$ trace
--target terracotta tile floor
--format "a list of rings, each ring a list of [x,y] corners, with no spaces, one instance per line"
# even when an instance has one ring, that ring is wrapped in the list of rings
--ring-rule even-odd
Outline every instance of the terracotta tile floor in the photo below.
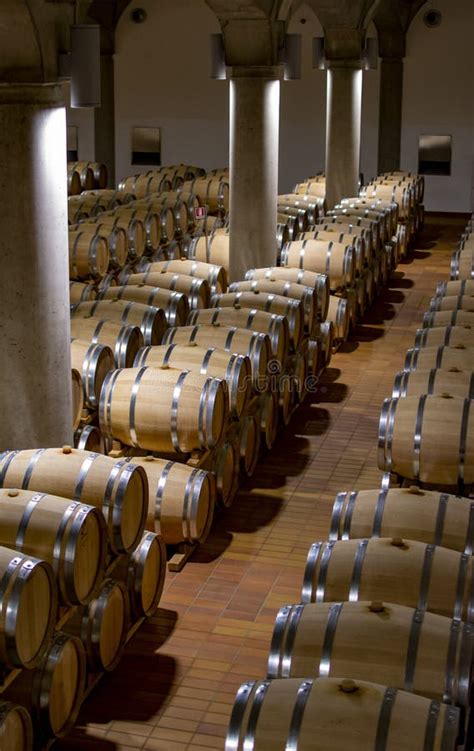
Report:
[[[209,539],[180,574],[169,575],[158,615],[148,621],[132,640],[118,669],[99,684],[84,706],[74,733],[54,748],[99,751],[130,751],[138,749],[161,751],[206,751],[223,748],[228,720],[238,686],[247,679],[264,677],[271,633],[276,612],[283,603],[298,603],[304,565],[310,542],[327,536],[331,509],[335,493],[345,489],[378,487],[381,475],[376,464],[377,425],[382,399],[390,394],[395,372],[401,367],[405,350],[412,345],[414,334],[438,280],[447,278],[451,248],[465,225],[465,219],[431,218],[409,262],[399,266],[389,285],[344,348],[334,356],[315,393],[309,397],[234,502],[234,506],[220,516]]]

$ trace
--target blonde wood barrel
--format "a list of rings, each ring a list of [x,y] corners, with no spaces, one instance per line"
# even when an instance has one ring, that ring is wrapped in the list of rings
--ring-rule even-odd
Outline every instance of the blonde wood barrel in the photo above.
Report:
[[[386,602],[361,602],[313,603],[281,607],[276,619],[268,661],[268,678],[335,677],[347,674],[356,680],[381,681],[385,684],[442,702],[468,707],[474,637],[474,630],[471,625],[428,612]]]
[[[286,214],[277,212],[277,226],[282,225],[287,228],[289,236],[288,241],[296,240],[296,236],[300,230],[299,221],[298,217],[293,216]],[[281,245],[279,249],[281,251]]]
[[[73,338],[90,341],[91,344],[102,344],[113,350],[116,366],[126,368],[132,366],[137,353],[144,345],[143,335],[137,326],[131,326],[103,318],[89,316],[88,318],[73,317],[71,321],[71,333]]]
[[[353,283],[355,275],[355,259],[353,246],[331,241],[307,240],[290,242],[281,249],[281,265],[307,270],[318,273],[327,274],[331,290],[335,290],[349,286]]]
[[[80,162],[68,163],[72,166],[70,168],[74,170],[79,176],[81,187],[82,190],[87,191],[92,190],[95,186],[95,179],[93,170],[91,167],[89,162]]]
[[[53,630],[57,615],[57,588],[52,567],[46,562],[6,547],[0,547],[0,573],[2,584],[2,597],[0,603],[0,663],[9,668],[21,667],[32,668],[39,664],[44,654],[48,640]]]
[[[200,262],[204,262],[214,264],[220,266],[225,269],[226,273],[229,273],[230,253],[230,238],[228,234],[213,233],[211,236],[200,236],[193,239],[190,244],[188,250],[188,258]]]
[[[151,451],[172,452],[187,452],[197,449],[215,447],[222,435],[228,419],[228,401],[226,383],[218,379],[209,377],[187,370],[175,370],[168,367],[141,367],[114,371],[108,374],[103,384],[99,414],[100,425],[103,436],[116,438],[126,444]]]
[[[81,195],[68,198],[68,218],[69,224],[74,224],[86,220],[90,220],[91,218],[104,213],[105,209],[96,195],[92,194],[85,195],[81,194]]]
[[[396,473],[403,477],[424,482],[462,488],[474,482],[474,409],[471,413],[471,400],[453,397],[447,394],[439,395],[408,396],[402,399],[386,399],[383,404],[379,425],[379,451],[378,458],[379,468]],[[440,440],[440,426],[442,426],[442,440]]]
[[[237,492],[239,485],[239,454],[238,447],[235,441],[227,440],[223,441],[213,454],[211,461],[211,470],[215,476],[217,493],[217,500],[220,506],[226,507],[230,507]]]
[[[167,563],[166,549],[163,539],[158,535],[152,532],[145,532],[139,544],[128,560],[120,561],[113,571],[114,578],[125,583],[129,597],[132,620],[153,615],[158,607],[162,593],[165,580]]]
[[[304,309],[302,301],[258,290],[222,293],[214,295],[211,300],[211,307],[222,308],[233,308],[237,310],[251,308],[282,316],[287,319],[291,343],[294,349],[298,349],[304,334]]]
[[[229,209],[229,183],[219,178],[197,178],[191,181],[185,181],[182,186],[182,192],[192,193],[198,197],[202,204],[207,206],[210,213],[226,213]]]
[[[108,457],[64,446],[60,448],[29,450],[5,452],[0,455],[0,487],[14,487],[53,494],[96,507],[102,510],[107,526],[109,544],[115,553],[128,552],[135,548],[142,536],[148,508],[148,485],[145,473],[142,468],[121,460],[117,461]]]
[[[453,311],[460,310],[474,313],[474,295],[464,293],[463,295],[455,296],[448,296],[436,297],[431,300],[430,307],[430,311]]]
[[[161,195],[164,198],[177,201],[179,199],[184,205],[186,209],[185,215],[188,222],[187,227],[183,228],[184,233],[192,230],[195,225],[195,217],[194,215],[195,209],[201,205],[199,197],[193,193],[188,191],[186,191],[182,190],[174,190],[166,192],[162,192]]]
[[[332,323],[333,339],[342,342],[346,341],[349,334],[351,320],[350,315],[350,310],[348,300],[344,298],[331,295],[329,305],[327,316],[327,320]]]
[[[280,363],[285,363],[289,353],[290,338],[288,322],[286,318],[280,315],[266,312],[252,308],[243,308],[239,309],[222,307],[197,310],[190,313],[187,323],[189,325],[212,325],[218,323],[224,326],[234,326],[252,331],[268,334],[270,338],[274,358]]]
[[[73,367],[81,375],[81,387],[84,394],[84,405],[93,409],[97,407],[99,403],[101,387],[107,373],[115,368],[115,363],[114,354],[111,348],[102,344],[93,344],[89,341],[80,339],[72,339],[71,344],[71,359]]]
[[[321,350],[321,342],[317,338],[313,339],[308,339],[308,351],[307,355],[308,369],[308,375],[313,376],[318,376],[321,370],[322,355]]]
[[[85,169],[89,169],[92,171],[95,185],[100,189],[103,189],[107,187],[108,175],[106,165],[100,162],[86,161],[80,161],[76,162],[68,162],[68,170],[72,169],[79,171]]]
[[[374,219],[367,216],[365,210],[360,210],[344,208],[329,210],[325,219],[328,222],[349,224],[368,229],[372,232],[373,246],[374,253],[378,251],[383,244],[383,227],[379,219]]]
[[[449,296],[455,296],[474,295],[474,280],[463,280],[459,281],[455,281],[439,282],[436,289],[436,297]]]
[[[9,687],[6,693],[8,699],[24,706],[30,711],[34,724],[39,729],[41,736],[47,738],[53,736],[61,737],[67,733],[75,723],[84,696],[86,673],[86,664],[84,648],[80,639],[60,631],[56,631],[49,645],[45,656],[40,666],[33,671],[23,671]]]
[[[164,310],[167,322],[171,326],[179,326],[185,324],[189,311],[189,304],[186,296],[182,293],[158,287],[149,286],[148,284],[141,284],[130,286],[121,286],[113,287],[103,292],[99,295],[100,300],[126,300],[157,308]]]
[[[85,319],[91,317],[119,322],[132,327],[139,327],[142,334],[145,345],[156,345],[160,344],[168,326],[164,310],[132,301],[114,300],[98,300],[94,302],[88,302],[80,303],[72,308],[71,317]]]
[[[363,205],[354,202],[350,199],[343,199],[340,203],[335,205],[335,210],[342,209],[354,214],[356,216],[361,215],[365,217],[379,222],[381,229],[381,236],[382,242],[387,242],[391,236],[392,232],[392,218],[391,213],[384,208],[380,207],[374,208],[372,203]]]
[[[180,203],[175,202],[168,205],[169,201],[161,196],[149,195],[131,205],[131,209],[152,211],[157,216],[159,224],[160,244],[165,244],[171,242],[176,237],[180,236],[180,228],[179,224],[181,220],[181,207]],[[135,211],[134,216],[139,216]]]
[[[278,421],[279,403],[277,389],[270,389],[260,397],[260,428],[265,447],[271,449],[277,437],[278,431]]]
[[[312,232],[322,229],[329,231],[337,231],[363,237],[366,245],[366,252],[369,253],[369,258],[372,259],[379,249],[381,244],[380,229],[379,223],[373,221],[359,216],[344,214],[343,210],[340,212],[335,212],[331,215],[326,216],[322,219],[318,220],[315,227],[310,228]]]
[[[96,222],[112,228],[117,228],[124,231],[127,239],[127,245],[128,257],[133,260],[141,258],[145,252],[146,244],[146,230],[142,221],[124,210],[120,213],[115,212],[107,213],[102,213],[93,220]]]
[[[319,332],[317,338],[320,350],[320,369],[323,369],[329,365],[332,357],[334,341],[334,327],[332,321],[325,321],[320,324]]]
[[[440,326],[422,329],[418,329],[416,333],[414,346],[417,348],[442,346],[445,347],[452,347],[465,348],[474,346],[474,325],[466,324],[446,327]]]
[[[85,649],[88,670],[92,672],[103,671],[111,671],[116,667],[122,656],[125,646],[127,631],[130,624],[130,598],[125,584],[112,578],[108,578],[103,581],[100,589],[96,596],[89,604],[74,615],[65,625],[65,631],[74,637],[80,639]]]
[[[318,323],[318,301],[316,291],[313,287],[305,286],[301,284],[293,283],[289,281],[264,278],[237,282],[229,285],[229,292],[233,293],[244,292],[261,292],[297,300],[301,302],[303,306],[304,316],[304,330],[309,335],[316,330]]]
[[[105,449],[104,440],[98,428],[91,424],[87,424],[75,431],[74,438],[74,448],[90,452],[105,454]]]
[[[376,600],[390,602],[448,617],[472,622],[474,615],[472,585],[472,557],[463,553],[399,537],[388,538],[355,539],[313,543],[309,551],[304,576],[302,592],[302,602],[330,602],[347,601],[352,602]]]
[[[100,581],[105,564],[106,546],[106,531],[104,518],[97,508],[39,492],[11,488],[0,490],[0,545],[13,548],[27,555],[33,555],[51,564],[54,570],[62,603],[67,605],[86,604]]]
[[[252,413],[243,416],[239,422],[238,441],[240,461],[240,467],[245,476],[250,477],[254,474],[258,460],[261,441],[261,433],[259,419],[259,415]]]
[[[438,312],[429,312],[424,315],[423,320],[423,328],[462,326],[470,326],[474,330],[474,310],[472,311],[460,309],[454,310],[441,310]]]
[[[354,248],[356,273],[361,274],[364,268],[366,261],[365,241],[363,237],[346,233],[327,230],[316,230],[316,231],[302,233],[295,239],[300,240],[311,239],[323,241],[335,241],[344,245],[350,245]]]
[[[134,363],[134,367],[139,368],[146,366],[162,367],[168,365],[172,368],[182,370],[187,369],[205,375],[223,379],[227,382],[230,413],[239,418],[247,406],[253,391],[251,362],[248,356],[236,354],[229,354],[215,347],[207,348],[199,347],[194,341],[186,345],[172,344],[155,347],[146,347],[139,351]]]
[[[302,208],[311,210],[315,221],[320,215],[324,216],[324,201],[322,201],[320,197],[314,195],[305,195],[294,193],[288,194],[279,194],[277,200],[279,205],[280,204],[291,206],[292,205],[298,208]]]
[[[432,368],[426,370],[418,369],[414,371],[402,371],[396,375],[392,392],[392,397],[419,396],[423,394],[438,395],[448,394],[455,397],[474,399],[474,372],[457,368],[450,368],[446,370]]]
[[[206,279],[210,285],[212,290],[216,292],[223,292],[227,290],[228,284],[227,272],[223,267],[214,264],[195,261],[182,258],[178,260],[159,261],[144,265],[137,271],[161,272],[161,271],[188,275],[188,276]]]
[[[474,543],[474,502],[469,499],[434,491],[423,490],[416,486],[405,488],[398,488],[344,492],[339,493],[336,497],[333,508],[329,540],[372,537],[403,537],[471,554]]]
[[[162,226],[168,228],[168,211],[159,207],[155,210],[154,208],[147,205],[142,205],[138,201],[124,206],[117,207],[115,211],[115,215],[122,219],[133,219],[138,220],[142,223],[145,230],[146,244],[147,251],[155,252],[159,247],[162,241],[164,242],[167,237],[166,232],[162,238]]]
[[[166,544],[178,544],[182,542],[203,542],[208,534],[213,520],[216,494],[215,480],[212,473],[170,460],[161,459],[148,456],[141,458],[134,458],[133,462],[140,465],[147,475],[149,487],[149,504],[147,522],[147,529],[161,536]]]
[[[33,747],[33,729],[30,715],[25,708],[17,704],[13,704],[4,700],[0,699],[0,747],[6,751],[32,751]]]
[[[187,297],[190,309],[196,309],[209,307],[211,293],[210,286],[206,279],[202,279],[185,275],[168,272],[151,272],[149,271],[144,273],[130,274],[122,281],[130,286],[145,284],[150,286],[178,292],[183,294]]]
[[[67,188],[68,196],[75,196],[80,194],[81,190],[81,182],[79,174],[73,169],[68,169],[67,176]]]
[[[282,222],[278,219],[276,237],[277,245],[277,249],[279,253],[283,245],[293,239],[293,234],[290,230],[289,226],[286,222]]]
[[[300,208],[295,206],[278,203],[277,206],[277,218],[290,217],[294,219],[294,231],[299,232],[305,232],[308,227],[315,221],[316,217],[314,211],[311,209]]]
[[[474,279],[474,251],[467,249],[465,250],[457,250],[452,254],[450,268],[450,280],[470,280]]]
[[[252,381],[255,391],[263,391],[267,388],[268,365],[272,357],[271,341],[268,335],[260,332],[253,332],[238,327],[226,326],[216,323],[212,325],[200,325],[175,328],[167,330],[163,343],[185,345],[191,343],[207,349],[213,347],[224,350],[225,352],[249,357],[252,370]]]
[[[312,288],[315,293],[317,305],[317,317],[318,321],[323,321],[326,317],[329,304],[330,289],[328,275],[316,273],[307,270],[288,267],[268,267],[266,268],[252,268],[247,271],[245,277],[245,281],[270,282],[276,282],[280,284],[289,284]]]
[[[109,268],[114,269],[120,269],[125,265],[128,255],[128,242],[127,235],[123,227],[116,225],[112,225],[107,222],[107,216],[101,215],[104,219],[103,223],[100,218],[94,223],[90,225],[85,221],[79,225],[80,230],[90,229],[99,235],[107,239],[108,246],[110,255]]]
[[[460,724],[459,709],[391,687],[341,676],[337,678],[280,679],[248,682],[242,685],[237,693],[226,739],[225,751],[282,751],[347,751],[348,747],[358,751],[454,751]]]
[[[107,240],[104,236],[85,230],[69,230],[69,274],[71,280],[78,280],[91,277],[99,279],[105,275],[109,266],[110,258],[110,254]]]
[[[72,392],[72,422],[73,430],[76,430],[80,423],[84,404],[84,397],[81,373],[76,369],[72,368],[71,372]]]
[[[178,197],[177,198],[170,196],[168,191],[165,196],[163,193],[156,197],[148,197],[148,205],[153,206],[154,209],[161,207],[162,210],[169,210],[172,215],[172,226],[168,219],[166,227],[162,227],[164,241],[170,241],[175,237],[181,237],[187,233],[189,222],[188,209],[187,204]]]
[[[399,208],[399,217],[401,221],[408,219],[411,207],[411,196],[409,190],[401,185],[389,184],[377,184],[373,185],[369,185],[365,190],[365,195],[369,197],[381,198],[398,204]]]
[[[399,216],[399,210],[398,203],[388,200],[380,198],[373,198],[365,196],[353,197],[343,198],[339,204],[343,206],[358,207],[372,211],[378,212],[387,218],[387,229],[390,234],[395,234]]]
[[[85,301],[96,300],[96,290],[93,284],[88,284],[75,281],[71,281],[69,286],[70,290],[70,303],[73,304]]]
[[[474,347],[461,345],[455,346],[425,347],[421,349],[416,348],[408,349],[404,365],[404,371],[411,371],[433,369],[438,369],[449,370],[452,368],[469,371],[473,370],[474,356]]]

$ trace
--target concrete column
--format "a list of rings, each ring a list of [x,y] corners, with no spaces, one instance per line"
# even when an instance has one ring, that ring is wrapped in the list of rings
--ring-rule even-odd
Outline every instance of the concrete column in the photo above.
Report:
[[[403,88],[403,58],[382,58],[381,63],[380,92],[379,121],[378,173],[400,169],[402,114]]]
[[[328,70],[327,93],[326,156],[326,198],[329,209],[344,197],[357,195],[360,165],[361,119],[362,97],[362,70],[358,67],[344,67],[332,64]]]
[[[0,254],[1,263],[0,284],[0,450],[55,446],[72,442],[72,421],[69,306],[66,152],[66,119],[61,87],[57,85],[7,85],[0,85]]]
[[[277,211],[280,83],[276,68],[233,68],[230,84],[230,279],[235,281],[243,278],[245,272],[249,267],[274,265],[276,261],[276,215]]]
[[[108,183],[110,188],[115,185],[115,108],[114,85],[114,60],[112,54],[101,54],[101,106],[94,111],[95,160],[106,164],[108,172]]]

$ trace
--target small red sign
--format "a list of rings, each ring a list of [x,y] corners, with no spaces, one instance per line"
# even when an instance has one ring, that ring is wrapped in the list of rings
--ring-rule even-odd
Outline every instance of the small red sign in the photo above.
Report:
[[[197,207],[194,209],[194,213],[195,219],[202,219],[206,217],[206,207]]]

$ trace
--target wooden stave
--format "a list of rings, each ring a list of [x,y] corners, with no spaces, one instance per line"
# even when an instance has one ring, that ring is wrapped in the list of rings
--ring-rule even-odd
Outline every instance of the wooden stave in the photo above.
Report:
[[[102,384],[107,371],[115,368],[115,361],[114,354],[110,347],[100,344],[95,344],[79,339],[71,339],[71,350],[72,360],[76,367],[80,365],[82,360],[82,366],[80,370],[84,395],[84,402],[85,406],[93,409],[97,407],[99,403]]]
[[[271,280],[275,279],[276,281],[285,280],[292,284],[296,284],[309,287],[314,289],[318,306],[317,315],[318,321],[322,321],[326,319],[329,302],[330,292],[329,277],[324,274],[318,274],[288,267],[278,267],[254,268],[248,270],[245,275],[245,281]]]
[[[474,629],[472,625],[424,611],[381,601],[335,602],[333,603],[310,603],[280,608],[275,621],[268,661],[267,677],[272,679],[313,677],[324,678],[349,675],[356,680],[379,680],[383,683],[437,701],[466,708],[469,704],[474,640]],[[347,636],[348,628],[356,646],[352,654],[347,648]]]
[[[79,280],[92,277],[98,279],[102,278],[106,274],[110,261],[110,254],[107,239],[103,236],[95,233],[90,235],[85,250],[80,249],[78,245],[81,241],[83,235],[87,242],[87,233],[80,229],[78,230],[69,230],[69,272],[70,280]]]
[[[304,285],[296,284],[286,281],[279,282],[275,279],[255,279],[236,282],[229,285],[229,293],[237,293],[241,291],[259,291],[298,300],[303,304],[304,314],[304,327],[306,334],[310,335],[315,331],[318,321],[318,302],[315,289]]]
[[[25,708],[18,704],[14,704],[10,702],[0,699],[0,741],[6,751],[12,748],[16,751],[33,751],[33,728],[30,714]],[[18,723],[15,722],[16,728],[9,728],[10,720],[14,713],[18,718]],[[21,729],[17,726],[21,724]],[[3,745],[4,743],[8,743],[8,745]]]
[[[140,264],[138,270],[139,272],[148,270],[154,272],[168,271],[206,279],[211,286],[211,290],[215,290],[218,292],[226,290],[228,286],[227,273],[223,267],[215,264],[202,262],[197,262],[184,258],[177,260],[158,261],[144,264]]]
[[[331,295],[328,313],[326,320],[330,321],[333,325],[333,333],[334,339],[343,342],[348,338],[350,327],[350,317],[348,300],[342,297],[336,297]]]
[[[392,398],[426,394],[431,395],[441,395],[446,393],[456,397],[474,399],[474,375],[472,371],[462,370],[453,367],[445,370],[434,368],[428,370],[417,369],[413,371],[401,371],[396,375],[392,392]]]
[[[0,489],[0,544],[4,547],[11,547],[25,555],[32,555],[50,564],[54,571],[62,604],[70,606],[86,604],[92,597],[99,584],[105,566],[106,552],[106,531],[104,517],[97,508],[45,493],[12,489]],[[76,586],[76,564],[85,563],[84,558],[80,559],[79,551],[82,534],[90,540],[94,533],[96,537],[97,547],[95,561],[91,560],[92,550],[88,551],[87,559],[95,563],[94,573],[89,578],[86,591],[82,593]],[[43,519],[45,505],[52,539],[51,549],[46,542],[46,533]],[[91,523],[95,524],[95,533],[85,527]],[[35,511],[40,518],[35,520]],[[19,522],[15,531],[15,521]]]
[[[71,316],[81,318],[95,317],[96,312],[99,318],[106,320],[121,321],[124,325],[139,326],[145,345],[159,345],[168,326],[165,313],[162,309],[144,305],[132,301],[110,300],[97,300],[91,303],[81,303],[71,308]]]
[[[210,285],[207,280],[182,274],[176,274],[164,272],[155,273],[151,272],[129,274],[123,279],[123,283],[132,286],[139,284],[149,284],[154,287],[159,287],[182,293],[188,298],[190,309],[204,308],[209,307],[211,295]]]
[[[302,240],[304,241],[294,241],[284,246],[281,251],[280,262],[282,266],[291,266],[306,270],[310,270],[314,273],[325,273],[329,278],[330,287],[332,291],[352,285],[355,275],[355,269],[354,250],[353,246],[339,244],[332,241]],[[332,265],[333,256],[332,252],[333,248],[343,254],[337,266]],[[313,261],[306,259],[306,249],[314,251],[315,255]],[[298,251],[298,264],[292,263],[291,251]],[[308,268],[308,264],[315,265],[318,269]],[[307,243],[319,243],[321,244],[313,246]]]
[[[405,488],[398,488],[341,492],[335,498],[332,513],[329,537],[329,541],[378,537],[404,537],[428,544],[445,547],[463,553],[472,554],[474,543],[474,502],[462,497],[422,489],[416,486]]]
[[[131,367],[139,349],[144,346],[144,340],[140,329],[136,326],[131,326],[103,317],[88,316],[83,318],[79,316],[74,316],[71,321],[71,334],[74,339],[90,340],[91,344],[102,344],[113,349],[116,368],[124,368]]]
[[[451,295],[447,295],[440,297],[435,297],[430,300],[430,312],[464,310],[471,313],[474,313],[474,295],[464,294],[459,296]]]
[[[126,563],[126,569],[124,577],[130,602],[131,614],[135,620],[139,618],[152,616],[157,610],[163,589],[166,575],[167,565],[166,549],[163,539],[158,535],[149,531],[144,533],[143,538]],[[152,572],[156,574],[153,591],[148,601],[144,601],[144,581],[147,576],[147,570],[149,566],[149,555],[153,548],[157,549],[159,564],[156,571],[152,564]],[[120,577],[120,571],[116,570],[114,574],[115,579]]]
[[[72,387],[72,427],[74,432],[78,428],[81,420],[84,403],[84,396],[82,378],[81,374],[77,369],[73,368],[71,369]]]
[[[77,429],[74,435],[74,448],[94,453],[105,454],[105,447],[103,438],[97,426],[89,424]]]
[[[14,451],[6,451],[0,454],[0,487],[7,485],[60,495],[101,509],[107,525],[108,541],[113,553],[131,552],[136,546],[141,538],[145,525],[148,503],[148,484],[146,475],[142,468],[122,460],[118,461],[98,454],[72,449],[69,445],[61,448]],[[130,515],[130,509],[136,507],[141,501],[141,507],[132,534],[124,534],[121,524],[121,514]],[[51,470],[47,468],[51,459],[60,469]],[[74,465],[74,470],[69,477],[67,464]],[[88,473],[96,476],[92,480]],[[133,498],[128,497],[133,493]]]
[[[69,281],[70,297],[70,303],[74,304],[85,301],[92,300],[96,299],[96,293],[95,286],[91,283],[86,283],[75,281]]]
[[[425,313],[423,319],[423,328],[441,327],[446,328],[456,327],[470,325],[474,328],[474,312],[460,309],[456,309],[456,310],[432,311]]]
[[[255,414],[248,414],[243,416],[240,421],[238,435],[238,443],[241,471],[247,477],[252,477],[255,471],[259,456],[261,441],[261,432],[259,422]]]
[[[179,326],[185,324],[189,311],[189,304],[185,294],[155,286],[150,286],[146,284],[140,284],[131,286],[127,285],[112,287],[99,294],[99,300],[116,300],[114,299],[136,302],[151,307],[163,309],[169,326]]]
[[[439,282],[436,289],[436,297],[453,296],[474,295],[474,280],[463,280],[455,281],[451,280],[446,282]]]
[[[410,348],[407,352],[403,368],[404,371],[412,371],[418,369],[441,369],[448,370],[452,368],[463,370],[472,368],[472,360],[474,353],[474,347],[446,347],[441,346],[437,347]]]
[[[458,708],[446,706],[412,694],[376,684],[348,679],[343,677],[336,679],[281,679],[249,682],[242,685],[237,693],[226,739],[225,751],[245,751],[248,742],[252,744],[253,751],[272,751],[295,748],[299,751],[313,751],[315,736],[321,751],[344,751],[347,747],[347,736],[356,729],[360,749],[376,748],[378,738],[388,751],[454,751],[460,723]],[[265,697],[270,695],[274,712],[266,710]],[[398,740],[398,736],[406,737],[407,722],[412,730],[406,742]],[[389,733],[389,723],[396,727]],[[318,717],[324,718],[318,725]]]

